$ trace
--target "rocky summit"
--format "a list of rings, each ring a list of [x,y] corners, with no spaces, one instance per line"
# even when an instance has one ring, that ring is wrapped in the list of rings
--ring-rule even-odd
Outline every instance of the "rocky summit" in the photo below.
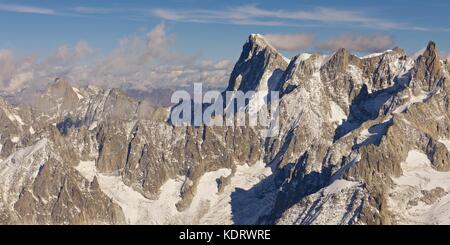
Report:
[[[290,59],[284,57],[262,35],[252,34],[244,45],[240,56],[232,71],[226,92],[249,91],[263,92],[280,91],[279,122],[276,135],[268,138],[260,135],[260,128],[248,126],[175,126],[169,120],[171,108],[160,107],[134,99],[118,89],[104,89],[93,86],[75,87],[63,79],[57,79],[29,105],[12,105],[0,98],[0,224],[450,224],[450,63],[440,58],[437,45],[432,40],[418,57],[410,57],[400,48],[360,57],[343,48],[330,55],[302,53]]]

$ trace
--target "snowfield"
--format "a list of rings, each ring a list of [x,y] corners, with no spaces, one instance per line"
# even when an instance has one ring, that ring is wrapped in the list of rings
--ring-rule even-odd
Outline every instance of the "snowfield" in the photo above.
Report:
[[[396,186],[392,191],[388,200],[389,208],[393,214],[395,223],[402,224],[450,224],[450,195],[448,194],[450,190],[450,172],[440,172],[432,168],[430,161],[424,153],[416,150],[411,150],[408,154],[407,159],[402,163],[403,175],[398,178],[393,179]],[[434,197],[429,198],[430,193],[435,193]]]
[[[368,194],[364,188],[362,183],[358,182],[349,181],[341,179],[337,179],[328,186],[315,193],[308,196],[304,199],[305,201],[296,204],[287,210],[278,222],[278,224],[313,225],[333,225],[352,224],[357,222],[358,220],[354,214],[358,214],[360,210],[359,208]]]
[[[145,198],[142,194],[130,187],[124,184],[122,180],[119,176],[110,176],[98,173],[95,166],[95,162],[91,161],[81,161],[76,168],[85,178],[91,181],[96,177],[102,190],[119,205],[120,204],[128,224],[230,224],[234,223],[232,219],[231,195],[238,187],[247,190],[251,188],[263,179],[272,174],[271,169],[261,162],[259,162],[251,166],[245,165],[238,166],[235,174],[231,179],[231,183],[224,188],[223,192],[219,193],[216,180],[222,176],[226,177],[231,174],[231,170],[223,168],[216,171],[205,173],[201,178],[198,185],[196,193],[189,208],[181,212],[177,210],[175,205],[180,199],[180,191],[183,184],[183,178],[170,179],[161,187],[159,197],[156,201]]]

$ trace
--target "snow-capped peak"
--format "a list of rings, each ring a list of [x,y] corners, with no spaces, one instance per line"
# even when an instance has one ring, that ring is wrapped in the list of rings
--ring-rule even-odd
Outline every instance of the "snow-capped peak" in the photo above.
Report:
[[[380,56],[386,53],[392,52],[394,50],[388,49],[390,50],[386,50],[382,52],[380,52],[368,54],[359,58],[363,59],[371,58],[375,57]]]

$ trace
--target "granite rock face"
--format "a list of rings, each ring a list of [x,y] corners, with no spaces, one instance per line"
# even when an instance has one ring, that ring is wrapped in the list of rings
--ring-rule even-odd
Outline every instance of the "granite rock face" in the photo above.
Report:
[[[330,55],[300,53],[289,61],[259,34],[251,34],[232,72],[226,92],[234,94],[238,91],[280,92],[279,123],[275,136],[263,137],[261,133],[262,126],[175,126],[168,121],[171,108],[158,107],[134,99],[117,89],[103,89],[92,86],[77,88],[58,78],[30,106],[20,105],[15,107],[0,98],[0,223],[11,224],[119,224],[123,223],[190,224],[379,224],[408,223],[408,219],[398,219],[399,214],[392,207],[393,201],[423,207],[428,210],[447,201],[450,185],[445,185],[446,171],[450,171],[450,145],[449,70],[447,61],[441,60],[435,43],[430,42],[423,54],[416,59],[409,57],[399,48],[359,58],[343,48]],[[433,174],[438,180],[414,187],[408,184],[417,171],[428,178]],[[397,190],[406,182],[409,191],[399,199]],[[428,223],[420,216],[414,218],[419,223]],[[246,107],[236,114],[247,112]]]

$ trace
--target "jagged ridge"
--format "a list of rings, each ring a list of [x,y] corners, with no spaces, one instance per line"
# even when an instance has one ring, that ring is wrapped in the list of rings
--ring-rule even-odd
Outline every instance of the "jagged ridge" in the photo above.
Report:
[[[440,61],[435,43],[430,42],[424,53],[415,60],[409,57],[399,48],[361,58],[341,49],[332,55],[301,54],[288,61],[260,35],[250,35],[232,72],[227,91],[264,91],[279,90],[281,94],[280,130],[276,137],[262,139],[256,127],[174,127],[167,123],[169,108],[156,108],[130,98],[117,89],[104,90],[95,87],[75,88],[63,80],[57,79],[32,107],[13,108],[0,100],[0,158],[5,166],[12,159],[18,159],[20,165],[44,166],[23,185],[23,191],[10,209],[3,206],[1,211],[3,223],[227,223],[297,223],[382,224],[408,222],[408,217],[399,217],[390,207],[389,194],[396,189],[395,179],[403,174],[403,164],[412,150],[422,151],[429,160],[430,167],[440,171],[450,171],[448,144],[450,138],[448,63]],[[45,152],[41,152],[42,157],[21,158],[13,157],[21,149],[34,146],[44,138],[49,142]],[[55,199],[61,208],[49,209],[57,204],[48,201],[53,195],[65,197]],[[330,201],[342,200],[340,208],[330,209]],[[95,188],[96,197],[89,195],[85,188]],[[36,186],[46,185],[47,191],[37,191]],[[58,181],[51,180],[51,173],[57,173]],[[78,194],[63,192],[75,188]],[[2,188],[2,193],[18,194]],[[3,168],[3,175],[12,172],[7,168]],[[139,217],[134,213],[142,211],[146,214]]]

